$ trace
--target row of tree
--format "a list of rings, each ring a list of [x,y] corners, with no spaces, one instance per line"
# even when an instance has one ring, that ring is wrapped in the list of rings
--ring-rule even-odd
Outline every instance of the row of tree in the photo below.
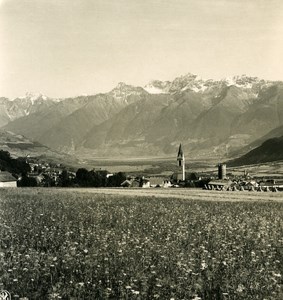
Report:
[[[3,171],[7,171],[13,174],[25,174],[28,172],[30,172],[30,167],[28,163],[27,164],[25,158],[12,158],[9,152],[8,151],[0,150],[0,169]]]
[[[43,174],[43,180],[39,183],[34,177],[30,177],[25,174],[24,173],[18,183],[19,186],[25,187],[30,186],[34,187],[36,186],[53,187],[57,186],[58,187],[119,187],[123,181],[125,181],[126,177],[124,173],[120,172],[111,176],[107,177],[108,171],[97,171],[93,170],[89,171],[85,168],[81,168],[77,170],[75,177],[70,175],[73,174],[64,169],[56,181],[53,177],[48,174]]]
[[[96,170],[89,171],[83,168],[79,168],[76,173],[76,177],[74,179],[75,184],[76,184],[83,187],[115,187],[120,186],[122,182],[126,180],[126,177],[124,173],[120,172],[117,173],[107,177],[108,173],[107,171],[94,171]]]

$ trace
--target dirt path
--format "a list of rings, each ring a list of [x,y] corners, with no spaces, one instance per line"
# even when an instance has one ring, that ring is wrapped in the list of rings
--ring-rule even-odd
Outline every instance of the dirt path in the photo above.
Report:
[[[105,188],[100,188],[98,189],[75,189],[76,192],[90,193],[101,194],[122,195],[129,196],[147,196],[151,197],[174,198],[194,200],[219,201],[283,201],[283,192],[246,192],[242,191],[234,192],[210,191],[198,189],[144,189],[131,189],[113,188],[109,189]]]
[[[22,188],[24,189],[19,188],[15,189],[0,189],[0,197],[6,195],[16,195],[20,196],[26,194],[42,194],[47,196],[52,195],[56,195],[62,193],[70,193],[74,195],[77,193],[96,194],[112,195],[133,197],[138,196],[165,198],[170,198],[194,200],[213,201],[270,201],[283,202],[283,192],[256,192],[234,191],[222,191],[208,190],[184,188],[170,188],[166,189],[160,188],[152,188],[148,189],[136,188],[128,189],[130,188]]]

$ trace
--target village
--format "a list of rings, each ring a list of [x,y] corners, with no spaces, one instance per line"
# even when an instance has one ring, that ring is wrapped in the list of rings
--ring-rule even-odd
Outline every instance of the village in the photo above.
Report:
[[[177,170],[169,176],[161,175],[133,174],[126,174],[121,172],[113,173],[100,169],[94,169],[90,171],[80,167],[76,172],[66,167],[59,163],[52,163],[27,157],[25,162],[30,170],[24,174],[12,174],[4,170],[0,171],[0,187],[23,187],[27,186],[38,187],[103,187],[136,188],[199,188],[207,190],[230,191],[247,191],[274,192],[283,191],[283,178],[279,177],[270,177],[262,178],[250,175],[248,172],[244,171],[242,175],[234,175],[230,171],[227,175],[227,167],[225,163],[220,163],[215,166],[215,171],[205,173],[187,172],[186,167],[185,154],[180,143],[177,155]]]
[[[217,177],[213,174],[199,174],[190,172],[186,172],[185,156],[181,144],[180,144],[177,156],[177,164],[179,171],[173,173],[170,178],[164,178],[156,176],[136,178],[137,177],[130,177],[121,184],[122,187],[133,188],[201,188],[207,190],[232,191],[245,191],[274,192],[283,191],[283,178],[257,178],[250,176],[248,172],[245,171],[241,176],[233,176],[233,174],[227,175],[227,168],[225,163],[219,163],[217,166]]]

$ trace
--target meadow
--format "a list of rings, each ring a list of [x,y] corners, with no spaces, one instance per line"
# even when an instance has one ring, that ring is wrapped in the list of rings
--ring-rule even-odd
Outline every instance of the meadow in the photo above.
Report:
[[[283,208],[282,193],[251,193],[194,191],[173,189],[169,191],[158,189],[153,192],[93,189],[25,189],[0,189],[0,290],[8,290],[14,299],[158,299],[166,300],[189,299],[195,300],[206,299],[259,299],[264,300],[283,299]]]

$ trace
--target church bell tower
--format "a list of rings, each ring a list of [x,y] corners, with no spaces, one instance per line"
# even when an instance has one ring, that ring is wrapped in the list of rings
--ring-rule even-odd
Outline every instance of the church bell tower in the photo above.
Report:
[[[177,166],[180,168],[182,168],[182,180],[185,181],[185,157],[182,149],[182,145],[180,144],[177,157]]]

